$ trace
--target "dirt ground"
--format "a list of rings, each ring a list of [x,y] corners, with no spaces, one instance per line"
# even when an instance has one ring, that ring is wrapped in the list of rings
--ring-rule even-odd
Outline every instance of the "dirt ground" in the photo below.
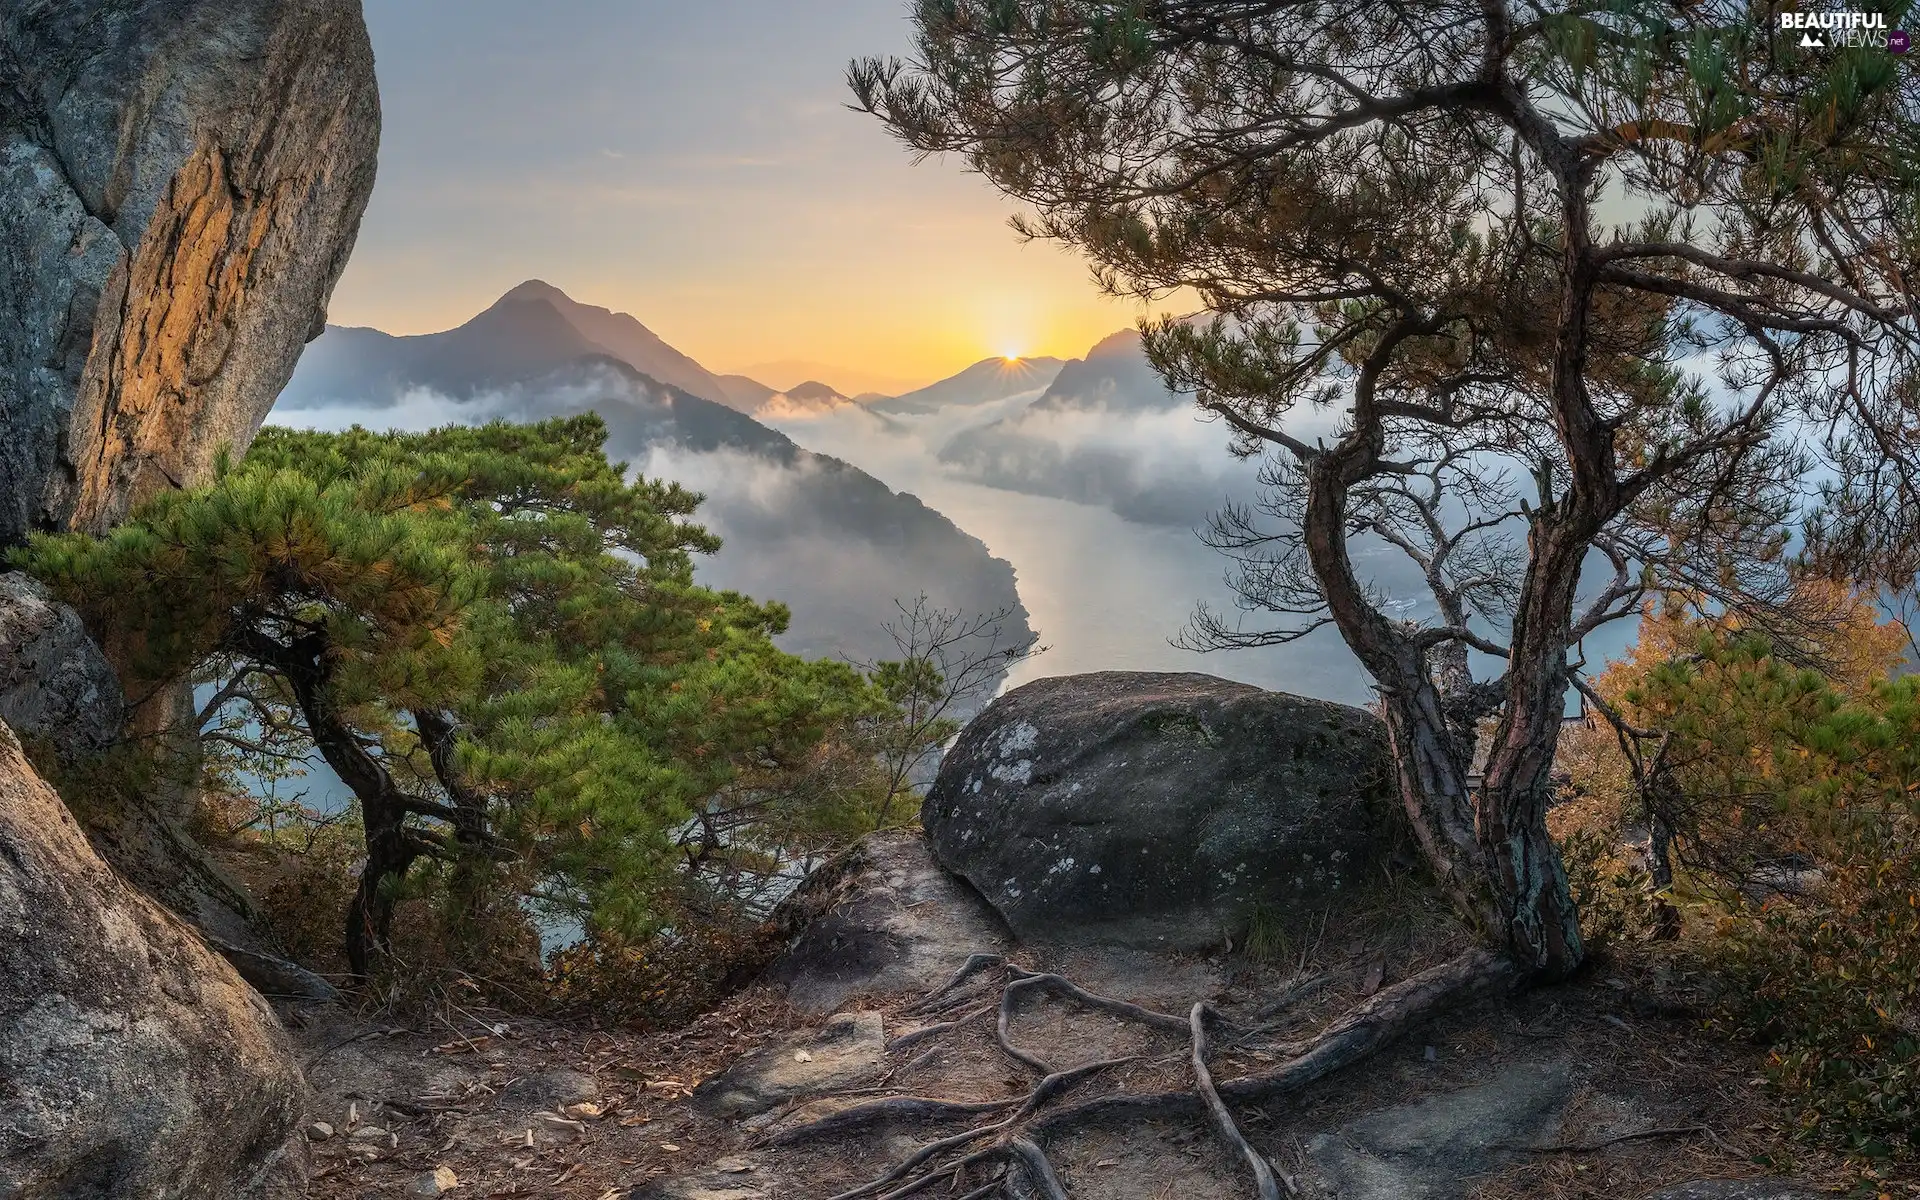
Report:
[[[677,1033],[646,1035],[534,1021],[460,1007],[402,1025],[316,1012],[297,1031],[331,1136],[315,1143],[315,1198],[337,1200],[409,1195],[438,1166],[455,1173],[458,1197],[552,1197],[613,1200],[649,1195],[828,1197],[873,1179],[922,1144],[963,1124],[877,1126],[848,1136],[768,1149],[767,1138],[837,1107],[892,1094],[984,1101],[1024,1097],[1036,1077],[998,1049],[990,1011],[945,1034],[890,1051],[872,1082],[736,1123],[701,1114],[692,1089],[746,1054],[819,1027],[823,1018],[791,1008],[776,988],[755,988]],[[1551,1064],[1571,1077],[1572,1092],[1547,1139],[1502,1149],[1490,1171],[1459,1185],[1470,1199],[1638,1197],[1661,1186],[1703,1178],[1785,1175],[1838,1195],[1920,1197],[1920,1179],[1865,1180],[1838,1159],[1795,1148],[1765,1090],[1755,1054],[1705,1037],[1684,1003],[1689,981],[1656,958],[1598,966],[1577,982],[1446,1013],[1368,1061],[1265,1108],[1240,1108],[1235,1115],[1250,1141],[1289,1176],[1310,1170],[1308,1141],[1372,1112],[1486,1083],[1517,1064]],[[1443,929],[1402,928],[1387,944],[1306,947],[1290,962],[1254,966],[1241,958],[1152,959],[1085,950],[1016,954],[1029,967],[1060,970],[1091,990],[1181,1015],[1200,998],[1255,1032],[1218,1046],[1210,1061],[1219,1081],[1261,1070],[1285,1041],[1307,1035],[1369,993],[1446,956],[1455,945]],[[1200,1121],[1091,1124],[1045,1147],[1074,1200],[1237,1200],[1255,1195],[1245,1166]],[[1050,997],[1025,1002],[1011,1030],[1017,1044],[1056,1066],[1134,1055],[1080,1087],[1073,1101],[1117,1090],[1184,1090],[1193,1086],[1186,1039]],[[862,997],[846,1007],[881,1011],[889,1040],[932,1019],[909,1014],[920,992]],[[648,1185],[690,1172],[708,1172],[708,1191],[650,1192]],[[998,1000],[998,982],[983,975],[978,993],[947,1016],[978,1012]],[[1279,1014],[1262,1014],[1289,989],[1300,993]]]

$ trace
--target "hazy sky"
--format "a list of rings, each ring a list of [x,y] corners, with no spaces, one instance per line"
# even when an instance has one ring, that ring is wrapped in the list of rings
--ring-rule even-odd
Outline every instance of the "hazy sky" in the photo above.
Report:
[[[1054,245],[1021,245],[1005,224],[1013,206],[951,159],[915,164],[872,118],[846,110],[845,63],[855,54],[907,52],[906,0],[366,0],[386,114],[379,180],[355,255],[335,295],[331,320],[407,334],[454,326],[522,279],[542,277],[583,301],[628,311],[712,369],[729,372],[797,359],[861,369],[872,379],[828,380],[845,389],[927,382],[991,354],[1081,355],[1099,337],[1134,321],[1134,306],[1100,297],[1080,260]]]

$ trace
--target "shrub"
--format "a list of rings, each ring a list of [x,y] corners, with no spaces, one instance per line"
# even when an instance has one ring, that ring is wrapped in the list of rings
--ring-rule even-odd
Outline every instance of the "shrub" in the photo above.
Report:
[[[1671,910],[1665,904],[1646,867],[1624,853],[1618,828],[1579,827],[1557,836],[1572,895],[1580,909],[1583,934],[1594,951],[1650,940],[1667,927]]]
[[[706,1012],[756,974],[778,949],[779,941],[767,927],[716,923],[689,923],[644,940],[626,940],[612,934],[596,934],[551,956],[547,973],[547,996],[560,1010],[591,1014],[598,1021],[648,1031],[681,1027]]]
[[[1798,1129],[1805,1138],[1873,1158],[1920,1158],[1920,951],[1920,864],[1910,853],[1902,858],[1841,866],[1811,897],[1773,897],[1756,912],[1734,914],[1721,922],[1714,950],[1730,986],[1717,1021],[1722,1030],[1769,1044],[1767,1073],[1772,1083],[1797,1106]]]
[[[1920,1158],[1920,856],[1915,847],[1920,815],[1920,677],[1872,681],[1862,672],[1828,674],[1791,665],[1765,640],[1724,630],[1702,629],[1692,653],[1648,668],[1622,692],[1631,721],[1662,730],[1682,805],[1672,822],[1694,886],[1712,919],[1705,946],[1726,984],[1714,1023],[1720,1030],[1768,1045],[1768,1077],[1796,1111],[1802,1138],[1867,1157]]]

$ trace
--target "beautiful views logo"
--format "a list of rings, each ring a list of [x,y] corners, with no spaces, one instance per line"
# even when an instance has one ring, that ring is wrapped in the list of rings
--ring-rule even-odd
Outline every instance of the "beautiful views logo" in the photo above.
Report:
[[[1886,13],[1839,10],[1826,12],[1782,12],[1779,16],[1780,28],[1785,32],[1799,34],[1798,45],[1808,49],[1846,48],[1876,48],[1903,55],[1910,47],[1911,41],[1907,31],[1890,29]]]

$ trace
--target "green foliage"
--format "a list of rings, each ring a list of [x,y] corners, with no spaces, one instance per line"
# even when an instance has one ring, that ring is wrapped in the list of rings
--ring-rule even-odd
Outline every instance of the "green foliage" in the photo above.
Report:
[[[1264,902],[1254,906],[1248,914],[1243,943],[1243,953],[1250,962],[1263,965],[1284,962],[1291,956],[1292,948],[1286,915],[1270,904]]]
[[[1571,892],[1580,912],[1583,934],[1592,948],[1606,948],[1649,939],[1661,928],[1666,913],[1646,867],[1621,857],[1617,833],[1612,829],[1578,828],[1557,839]]]
[[[1784,663],[1761,636],[1703,633],[1694,654],[1657,666],[1624,694],[1630,714],[1671,734],[1668,764],[1685,798],[1677,830],[1708,872],[1702,880],[1745,885],[1762,867],[1797,856],[1821,862],[1897,849],[1915,815],[1906,792],[1920,765],[1920,748],[1901,741],[1913,731],[1914,681],[1883,681],[1850,698],[1821,672]]]
[[[1866,1156],[1911,1158],[1920,1152],[1920,897],[1920,676],[1878,681],[1849,696],[1823,674],[1783,664],[1760,638],[1707,635],[1691,655],[1660,665],[1626,693],[1637,719],[1658,719],[1674,738],[1676,773],[1693,808],[1688,838],[1702,848],[1700,881],[1723,878],[1712,950],[1730,981],[1721,1027],[1771,1044],[1768,1075],[1798,1107],[1803,1136]]]
[[[205,727],[231,780],[297,773],[300,753],[317,750],[357,795],[368,863],[353,911],[383,940],[395,908],[430,882],[472,915],[511,895],[598,928],[638,937],[654,927],[662,894],[680,887],[680,831],[717,805],[782,786],[803,798],[780,809],[772,837],[787,844],[831,841],[859,823],[847,812],[879,802],[857,770],[828,790],[789,787],[835,730],[887,717],[887,699],[846,664],[801,661],[774,648],[786,609],[695,584],[692,555],[717,549],[717,539],[688,520],[700,498],[672,483],[628,480],[603,454],[604,426],[592,415],[528,426],[494,425],[409,434],[264,431],[246,460],[198,492],[163,494],[106,537],[39,537],[20,561],[80,609],[128,675],[132,692],[189,675],[221,686]]]

